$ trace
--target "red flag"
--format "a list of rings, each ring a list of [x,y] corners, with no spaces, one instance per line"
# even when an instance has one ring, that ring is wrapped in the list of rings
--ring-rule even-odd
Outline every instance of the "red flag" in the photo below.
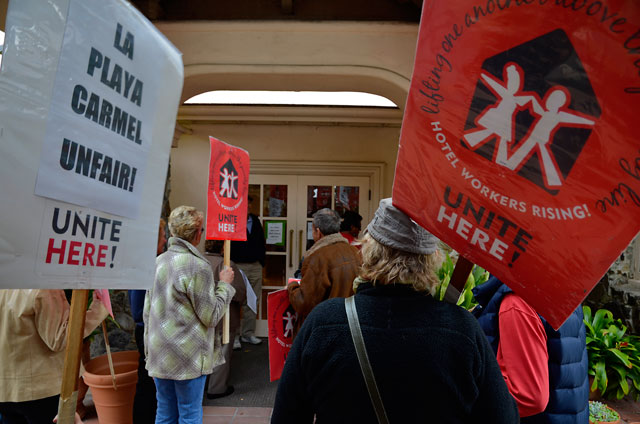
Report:
[[[292,345],[293,330],[297,319],[297,314],[290,304],[287,290],[283,289],[268,293],[267,301],[268,325],[269,358],[270,374],[270,381],[274,381],[280,378],[285,362]],[[289,281],[295,280],[291,278]]]
[[[209,182],[208,186],[206,239],[231,240],[246,241],[247,206],[248,202],[248,187],[250,167],[249,153],[245,150],[225,143],[210,136],[211,153],[209,168]]]
[[[640,229],[640,154],[635,126],[640,98],[640,31],[640,3],[633,0],[585,1],[534,0],[512,1],[481,0],[469,2],[425,1],[420,27],[415,66],[403,122],[393,190],[393,203],[468,259],[491,271],[536,309],[556,329],[582,301]]]

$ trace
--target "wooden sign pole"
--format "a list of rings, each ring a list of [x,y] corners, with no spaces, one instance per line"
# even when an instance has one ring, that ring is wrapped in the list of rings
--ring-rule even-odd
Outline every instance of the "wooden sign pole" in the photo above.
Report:
[[[106,318],[102,323],[102,327],[108,361],[114,391],[117,391],[116,377],[115,374],[113,362],[111,353],[106,324]]]
[[[88,290],[73,289],[70,310],[69,324],[67,330],[67,340],[63,371],[63,376],[58,411],[58,424],[74,424],[75,420],[75,415],[78,393],[78,380],[86,313],[88,302]]]
[[[222,344],[229,344],[230,321],[229,312],[229,308],[227,305],[225,313],[223,317],[223,327]],[[224,267],[230,267],[230,240],[224,240]]]
[[[459,256],[452,274],[450,282],[445,293],[444,300],[454,304],[457,302],[460,295],[463,290],[469,275],[474,265],[472,262],[461,256]]]

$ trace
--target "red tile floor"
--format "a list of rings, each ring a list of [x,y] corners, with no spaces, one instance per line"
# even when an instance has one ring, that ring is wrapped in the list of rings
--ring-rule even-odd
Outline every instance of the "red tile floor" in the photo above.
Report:
[[[203,424],[269,424],[272,408],[256,407],[232,407],[210,406],[203,406],[204,411]],[[99,424],[94,408],[91,406],[88,413],[83,422],[86,424]]]
[[[234,407],[212,406],[203,406],[203,424],[269,424],[272,411],[272,408],[262,407]],[[622,419],[622,424],[640,424],[640,403],[629,399],[625,399],[618,401],[605,401],[609,406],[618,411]],[[89,397],[85,401],[88,411],[83,424],[99,424],[94,406]]]

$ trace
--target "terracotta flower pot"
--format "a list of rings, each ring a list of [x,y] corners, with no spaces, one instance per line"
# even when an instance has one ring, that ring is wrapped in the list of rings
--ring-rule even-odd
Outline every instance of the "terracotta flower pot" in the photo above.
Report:
[[[599,424],[621,424],[621,420],[619,419],[615,421],[610,421],[606,422],[604,421],[598,421],[592,422],[590,423]]]
[[[133,424],[133,405],[137,380],[137,374],[139,353],[135,351],[124,351],[111,354],[115,371],[117,391],[114,389],[110,372],[107,355],[103,355],[93,359],[86,364],[83,378],[91,390],[98,417],[99,424]]]
[[[621,424],[622,422],[620,417],[619,419],[618,419],[614,421],[600,421],[598,420],[594,421],[590,421],[590,424],[592,423],[595,424]],[[610,411],[618,412],[616,411],[615,411],[611,408],[610,407],[605,405],[607,409],[612,410]]]

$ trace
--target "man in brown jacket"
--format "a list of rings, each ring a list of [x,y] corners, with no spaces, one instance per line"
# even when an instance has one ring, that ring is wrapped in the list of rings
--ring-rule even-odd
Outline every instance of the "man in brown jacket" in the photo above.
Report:
[[[353,281],[357,275],[361,261],[358,250],[350,244],[340,233],[340,216],[334,211],[325,207],[314,214],[312,224],[312,232],[315,243],[308,251],[302,265],[300,283],[292,282],[287,286],[290,303],[298,315],[294,331],[294,338],[306,317],[316,305],[327,299],[337,297],[348,297],[353,295]]]

